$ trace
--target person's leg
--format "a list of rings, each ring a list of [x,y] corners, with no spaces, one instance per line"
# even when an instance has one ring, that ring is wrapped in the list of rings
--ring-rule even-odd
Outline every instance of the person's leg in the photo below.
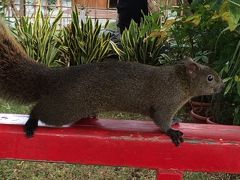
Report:
[[[125,29],[125,28],[129,29],[128,28],[130,24],[131,18],[131,13],[129,11],[129,7],[125,6],[127,7],[121,6],[117,6],[118,14],[118,26],[120,29],[120,33],[122,33]],[[119,4],[122,5],[120,4],[121,0],[120,0]]]
[[[141,19],[143,16],[142,11],[144,14],[148,14],[148,9],[147,0],[119,0],[118,5],[117,3],[118,17],[119,17],[118,21],[118,25],[121,33],[126,29],[124,28],[128,28],[132,19],[137,23],[139,24]]]
[[[132,9],[133,9],[131,12],[132,19],[137,23],[140,24],[142,17],[143,19],[143,14],[146,15],[148,14],[148,5],[147,0],[139,0],[133,5]]]

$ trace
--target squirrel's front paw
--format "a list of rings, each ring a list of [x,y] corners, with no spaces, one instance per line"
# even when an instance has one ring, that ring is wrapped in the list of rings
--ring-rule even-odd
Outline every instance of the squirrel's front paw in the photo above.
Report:
[[[170,137],[175,145],[177,146],[181,145],[179,144],[185,141],[184,140],[182,136],[183,136],[183,133],[181,131],[172,129],[169,129],[166,134],[169,136],[170,136]]]

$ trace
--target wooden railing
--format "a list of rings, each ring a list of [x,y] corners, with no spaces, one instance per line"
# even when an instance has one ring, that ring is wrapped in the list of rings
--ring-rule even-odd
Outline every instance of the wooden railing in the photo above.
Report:
[[[0,159],[13,159],[37,161],[60,162],[85,164],[98,165],[135,167],[152,169],[156,170],[158,179],[165,180],[183,179],[183,171],[217,172],[236,173],[240,173],[240,127],[233,126],[198,124],[181,124],[175,127],[184,133],[185,142],[177,148],[166,135],[160,133],[158,127],[154,125],[152,121],[109,120],[102,119],[98,120],[92,119],[83,120],[78,124],[71,127],[59,128],[42,127],[38,128],[34,137],[29,139],[25,137],[22,124],[27,120],[27,115],[18,115],[0,114],[0,145],[1,149],[0,154]]]

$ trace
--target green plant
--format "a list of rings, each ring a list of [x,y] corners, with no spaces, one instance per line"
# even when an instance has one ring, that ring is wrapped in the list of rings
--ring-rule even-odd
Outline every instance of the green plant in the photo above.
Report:
[[[4,16],[5,15],[5,11],[7,7],[8,1],[6,0],[2,0],[0,3],[0,16]]]
[[[232,119],[233,124],[240,125],[240,28],[239,24],[240,20],[240,4],[234,1],[230,1],[224,0],[222,4],[221,4],[219,8],[219,12],[215,13],[214,18],[219,18],[226,22],[228,26],[220,32],[217,38],[215,46],[215,58],[218,60],[213,62],[214,67],[221,75],[225,82],[225,89],[222,95],[218,95],[220,100],[215,103],[213,110],[214,116],[218,121],[223,122],[225,117],[225,120]]]
[[[64,64],[69,66],[74,65],[85,64],[97,61],[100,61],[109,56],[112,52],[110,41],[110,33],[105,34],[100,32],[102,27],[102,25],[96,20],[95,24],[91,18],[87,18],[86,22],[80,21],[78,16],[78,12],[76,8],[72,13],[72,20],[71,24],[64,28],[58,38],[59,45],[60,45],[59,49],[61,54],[61,62]],[[108,26],[108,21],[103,27],[104,29]]]
[[[219,71],[225,82],[225,88],[224,95],[222,99],[226,102],[228,107],[220,108],[219,114],[216,114],[216,117],[219,119],[224,116],[221,112],[222,109],[231,109],[231,113],[233,117],[233,123],[236,124],[240,125],[240,27],[237,27],[234,31],[230,32],[229,28],[225,29],[219,38],[219,41],[217,41],[216,48],[216,53],[220,54],[219,59],[220,60],[215,63],[218,71]],[[225,33],[229,34],[229,33],[233,36],[230,38],[231,42],[228,42],[228,47],[224,47],[228,50],[224,53],[223,48],[222,50],[221,44],[222,46],[221,41],[222,40],[221,36],[225,36]],[[219,52],[219,51],[223,51],[223,52]]]
[[[240,6],[235,5],[231,3],[233,1],[223,0],[214,1],[212,0],[194,0],[192,4],[193,14],[189,16],[180,16],[176,21],[173,27],[172,32],[173,37],[176,41],[174,48],[174,52],[178,54],[182,54],[189,55],[193,57],[197,57],[196,59],[205,63],[211,64],[211,61],[215,61],[215,45],[219,35],[226,27],[232,31],[238,26],[240,16],[238,12],[240,11]]]
[[[236,124],[240,125],[240,83],[239,79],[240,73],[240,62],[239,58],[240,44],[240,33],[239,29],[240,11],[240,4],[235,1],[230,0],[208,1],[195,0],[192,5],[195,13],[190,16],[179,17],[172,29],[172,34],[176,42],[173,47],[174,53],[188,55],[195,57],[195,59],[212,67],[219,73],[220,73],[226,84],[225,91],[221,94],[214,97],[212,109],[211,111],[218,122],[223,122],[230,119]]]
[[[59,21],[61,18],[63,13],[61,12],[60,11],[52,23],[51,22],[51,15],[47,16],[44,16],[40,8],[39,8],[35,16],[34,17],[33,22],[30,17],[21,17],[18,19],[16,19],[15,28],[13,28],[13,31],[17,39],[21,44],[27,53],[30,57],[37,61],[45,64],[49,66],[55,66],[57,61],[59,57],[59,54],[57,45],[56,36],[58,32],[58,29],[57,31]]]
[[[167,39],[168,41],[168,34],[170,27],[174,20],[162,21],[163,13],[161,12],[151,14],[150,16],[145,16],[143,20],[139,26],[133,20],[131,23],[128,30],[125,30],[122,35],[121,42],[121,47],[119,48],[114,47],[115,51],[119,55],[121,60],[136,61],[146,64],[155,65],[159,65],[167,62],[163,60],[168,60],[168,62],[171,62],[170,58],[167,56],[168,44]]]

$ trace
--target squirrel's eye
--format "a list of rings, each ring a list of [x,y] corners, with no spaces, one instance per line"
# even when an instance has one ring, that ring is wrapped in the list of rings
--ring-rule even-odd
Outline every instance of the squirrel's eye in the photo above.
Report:
[[[208,75],[207,79],[209,80],[207,81],[212,81],[214,79],[213,75]]]

